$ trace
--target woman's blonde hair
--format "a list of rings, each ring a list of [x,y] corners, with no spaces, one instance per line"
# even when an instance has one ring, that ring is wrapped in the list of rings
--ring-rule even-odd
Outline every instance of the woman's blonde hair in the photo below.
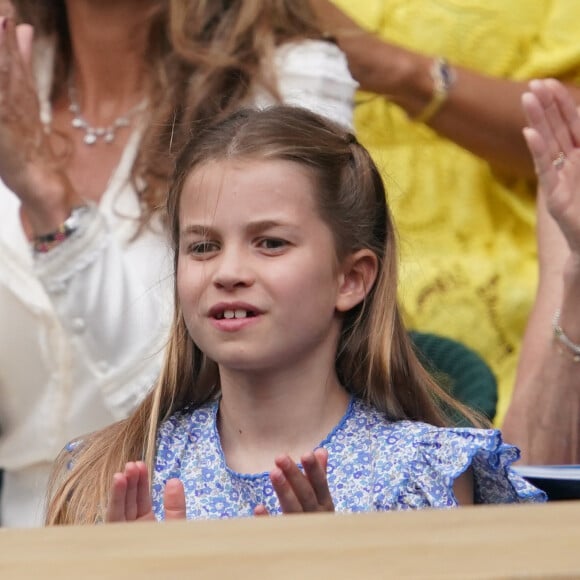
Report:
[[[224,118],[244,102],[256,82],[277,97],[275,71],[272,66],[275,47],[288,41],[322,37],[308,0],[159,0],[151,9],[149,16],[150,28],[146,53],[142,62],[148,79],[149,118],[132,171],[132,181],[140,197],[143,224],[164,204],[168,180],[173,167],[174,152],[179,151],[188,138],[192,127],[196,122]],[[19,19],[32,24],[40,35],[51,35],[55,37],[57,48],[52,95],[53,99],[66,92],[72,65],[70,39],[65,0],[13,0]]]
[[[349,392],[383,412],[391,420],[407,419],[424,421],[440,426],[447,425],[446,411],[453,411],[478,422],[472,413],[457,403],[442,390],[418,361],[402,321],[397,301],[397,247],[395,230],[386,201],[383,183],[374,162],[352,134],[306,110],[279,105],[262,111],[242,109],[219,123],[204,127],[198,127],[178,158],[167,202],[167,213],[177,269],[180,231],[179,210],[181,193],[187,176],[209,162],[235,158],[246,160],[289,160],[308,169],[316,185],[318,212],[334,233],[338,259],[362,248],[371,249],[379,259],[378,277],[366,300],[345,315],[336,360],[336,370],[341,382]],[[145,459],[151,469],[154,464],[157,431],[160,423],[178,410],[197,407],[219,396],[220,388],[217,365],[203,354],[188,334],[177,299],[175,313],[163,369],[158,384],[131,417],[87,438],[74,458],[74,468],[67,473],[68,452],[60,460],[60,477],[66,476],[49,505],[48,524],[94,522],[106,501],[113,473],[122,470],[127,461]]]

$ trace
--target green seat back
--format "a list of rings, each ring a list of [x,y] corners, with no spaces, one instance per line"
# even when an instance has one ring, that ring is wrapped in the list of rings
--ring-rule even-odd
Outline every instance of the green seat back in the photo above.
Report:
[[[438,381],[441,386],[460,402],[480,413],[492,421],[495,416],[498,396],[496,379],[490,368],[481,356],[460,342],[438,335],[413,331],[409,333],[414,345],[419,359]],[[459,420],[458,424],[466,424],[464,420]]]

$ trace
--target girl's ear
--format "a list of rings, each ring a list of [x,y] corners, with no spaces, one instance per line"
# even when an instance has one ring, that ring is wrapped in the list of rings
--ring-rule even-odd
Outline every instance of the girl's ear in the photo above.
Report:
[[[377,277],[379,268],[378,259],[375,253],[367,249],[362,249],[346,257],[342,263],[336,305],[336,309],[340,312],[346,312],[362,302],[371,290]]]

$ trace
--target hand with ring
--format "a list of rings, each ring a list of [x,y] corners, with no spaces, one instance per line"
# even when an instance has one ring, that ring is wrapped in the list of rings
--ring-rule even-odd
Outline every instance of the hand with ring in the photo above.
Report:
[[[529,84],[529,91],[522,95],[522,105],[529,126],[524,129],[524,136],[533,158],[539,184],[539,194],[544,197],[548,210],[559,226],[571,250],[580,256],[580,117],[574,101],[564,86],[555,79],[532,80]]]

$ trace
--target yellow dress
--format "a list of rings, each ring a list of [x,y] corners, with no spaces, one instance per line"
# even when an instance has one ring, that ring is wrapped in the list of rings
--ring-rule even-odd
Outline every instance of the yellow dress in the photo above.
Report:
[[[510,398],[523,331],[535,294],[537,267],[535,240],[535,184],[496,173],[487,163],[440,136],[426,126],[410,121],[404,111],[383,98],[360,94],[355,119],[359,140],[368,147],[382,171],[401,242],[401,299],[409,326],[417,330],[438,333],[460,341],[482,354],[498,378],[500,396],[496,423],[501,424]],[[521,80],[549,76],[580,80],[580,2],[573,0],[334,0],[336,4],[367,28],[391,42],[425,54],[445,56],[452,63],[496,77]]]

